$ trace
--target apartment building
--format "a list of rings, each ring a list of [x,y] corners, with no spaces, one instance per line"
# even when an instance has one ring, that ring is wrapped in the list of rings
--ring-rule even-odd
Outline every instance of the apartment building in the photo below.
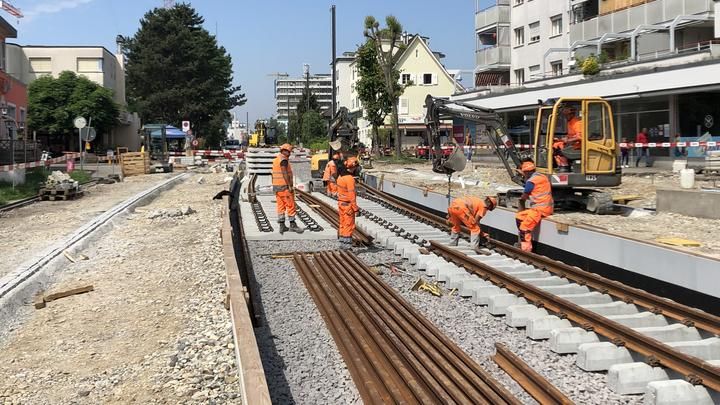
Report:
[[[625,138],[632,141],[641,129],[647,128],[652,142],[667,142],[677,136],[684,140],[720,140],[720,84],[720,26],[717,3],[711,0],[510,0],[510,26],[513,31],[510,67],[511,84],[506,86],[477,86],[473,91],[457,94],[452,98],[495,109],[503,113],[510,128],[525,128],[528,133],[532,123],[523,119],[533,115],[535,100],[563,96],[601,96],[611,101],[614,111],[616,134],[619,140]],[[591,54],[599,57],[600,73],[585,76],[576,65],[576,58],[584,58]],[[669,149],[656,148],[651,152],[659,157],[671,154]],[[503,7],[503,0],[493,7]]]
[[[332,79],[331,74],[310,74],[308,70],[308,74],[303,76],[278,78],[275,82],[276,116],[277,120],[288,125],[288,117],[296,113],[298,104],[307,85],[311,93],[316,96],[321,112],[329,114],[332,104]],[[310,69],[307,65],[306,69]]]
[[[0,108],[3,112],[2,117],[3,121],[0,125],[0,140],[8,139],[13,131],[22,131],[25,126],[27,107],[27,89],[25,83],[18,80],[8,73],[6,53],[6,38],[17,38],[17,30],[4,19],[0,17]],[[4,145],[0,145],[0,149],[5,149]]]
[[[354,81],[354,76],[356,72],[354,72],[352,66],[355,59],[355,52],[344,52],[342,56],[336,57],[335,64],[336,92],[336,112],[342,105],[350,110],[353,101],[352,88]]]

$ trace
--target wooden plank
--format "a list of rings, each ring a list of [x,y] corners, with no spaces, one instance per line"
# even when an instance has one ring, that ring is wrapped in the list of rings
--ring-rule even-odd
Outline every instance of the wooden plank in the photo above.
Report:
[[[49,302],[70,296],[75,295],[86,293],[94,290],[94,285],[88,285],[86,286],[78,287],[72,289],[46,295],[42,298],[45,302]]]
[[[238,364],[240,381],[242,387],[243,403],[248,404],[270,405],[271,403],[269,391],[252,324],[251,314],[249,312],[246,298],[235,256],[229,214],[226,207],[223,212],[221,236],[224,261],[226,270],[227,292],[229,299],[230,313],[233,326],[233,336],[235,344],[236,357]]]

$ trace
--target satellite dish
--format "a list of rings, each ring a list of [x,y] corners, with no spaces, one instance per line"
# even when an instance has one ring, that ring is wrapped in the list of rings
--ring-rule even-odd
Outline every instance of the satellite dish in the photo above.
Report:
[[[96,137],[96,132],[95,128],[90,127],[86,127],[86,128],[80,130],[82,140],[86,142],[92,142]]]

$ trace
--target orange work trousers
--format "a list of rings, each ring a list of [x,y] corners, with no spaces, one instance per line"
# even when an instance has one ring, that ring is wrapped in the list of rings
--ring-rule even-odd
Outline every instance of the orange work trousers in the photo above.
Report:
[[[555,141],[552,146],[553,150],[554,150],[553,157],[557,165],[557,166],[561,167],[565,166],[569,166],[569,160],[562,154],[561,150],[565,147],[565,143],[562,141]],[[554,152],[558,150],[560,152]]]
[[[530,208],[516,213],[516,220],[519,231],[521,246],[522,250],[527,251],[532,251],[532,232],[540,223],[543,218],[550,216],[553,212],[552,207],[536,207],[534,208]]]
[[[355,228],[355,215],[356,215],[351,203],[345,202],[339,202],[338,206],[339,218],[339,237],[344,238],[350,238],[354,232]]]
[[[328,195],[332,196],[337,194],[338,193],[338,189],[337,184],[333,181],[327,181],[326,191]]]
[[[295,219],[296,213],[296,207],[294,199],[294,195],[288,190],[283,190],[275,193],[276,201],[276,210],[278,217],[278,221],[284,222],[286,213],[291,221]]]
[[[452,225],[451,233],[461,233],[461,226],[463,225],[468,228],[472,235],[481,234],[488,236],[483,232],[482,232],[473,215],[462,200],[458,199],[452,202],[448,209],[449,221]]]

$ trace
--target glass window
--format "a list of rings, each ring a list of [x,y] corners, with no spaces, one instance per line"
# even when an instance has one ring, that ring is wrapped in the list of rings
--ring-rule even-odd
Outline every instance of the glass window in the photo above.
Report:
[[[51,58],[29,58],[30,72],[39,73],[51,73],[52,69]]]
[[[514,71],[515,77],[515,83],[518,85],[523,85],[524,83],[525,78],[524,75],[524,69],[519,69]]]
[[[401,84],[406,85],[410,84],[411,82],[411,75],[408,73],[403,73],[401,76]]]
[[[532,23],[528,25],[529,31],[529,43],[539,42],[540,38],[540,25],[539,21]]]
[[[587,139],[592,142],[603,143],[610,135],[610,124],[608,110],[604,103],[589,103],[588,105],[587,118]]]
[[[553,76],[558,76],[562,75],[563,71],[563,68],[562,61],[553,61],[555,62],[551,62],[551,64],[552,72]]]
[[[551,36],[554,36],[562,34],[562,15],[557,15],[550,18],[551,22]]]
[[[77,58],[77,72],[86,72],[90,73],[97,72],[103,72],[103,58]]]
[[[522,27],[514,29],[514,32],[515,46],[520,46],[524,45],[525,40],[524,33],[524,29],[525,28]]]
[[[548,163],[547,159],[548,157],[547,136],[547,132],[552,111],[552,108],[543,108],[540,113],[539,134],[537,139],[537,143],[536,147],[537,151],[537,161],[535,162],[538,167],[547,167]]]

